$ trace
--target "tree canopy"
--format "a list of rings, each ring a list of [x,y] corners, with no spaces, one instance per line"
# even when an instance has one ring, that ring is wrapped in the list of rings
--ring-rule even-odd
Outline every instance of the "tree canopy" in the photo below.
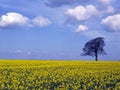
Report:
[[[87,42],[84,46],[82,55],[94,56],[96,61],[98,60],[98,54],[103,55],[101,54],[105,55],[106,53],[103,47],[105,46],[104,38],[102,37],[98,37],[96,38],[91,40]]]

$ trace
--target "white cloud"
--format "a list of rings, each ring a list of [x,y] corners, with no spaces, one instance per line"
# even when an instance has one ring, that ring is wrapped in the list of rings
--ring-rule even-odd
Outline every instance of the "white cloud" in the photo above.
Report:
[[[112,6],[111,6],[104,7],[107,9],[104,9],[100,12],[103,14],[113,14],[115,12],[115,8]]]
[[[98,9],[97,11],[97,8],[95,6],[91,5],[87,5],[86,7],[82,6],[78,6],[73,9],[68,9],[66,13],[66,14],[69,20],[70,19],[74,19],[78,21],[83,21],[87,20],[92,17],[94,16],[98,16],[100,13]]]
[[[106,17],[108,18],[102,19],[101,24],[102,24],[106,27],[105,28],[111,31],[120,31],[120,14],[115,14],[117,15],[110,16]]]
[[[19,49],[15,51],[16,54],[20,54],[31,55],[31,52],[30,51],[26,51]]]
[[[24,53],[24,51],[19,49],[14,52],[18,54]]]
[[[18,13],[10,12],[12,13],[7,13],[6,15],[2,15],[0,18],[0,27],[6,28],[10,28],[15,26],[18,27],[22,27],[28,25],[29,21],[29,18],[26,17]]]
[[[88,30],[88,27],[84,25],[79,25],[77,29],[76,31],[75,29],[75,32],[79,32]]]
[[[104,4],[109,4],[113,1],[115,0],[99,0]]]
[[[91,38],[101,37],[105,37],[106,36],[102,33],[98,31],[92,30],[94,31],[91,31],[83,32],[84,35]]]
[[[59,7],[65,5],[72,5],[73,4],[80,3],[84,2],[84,3],[88,1],[86,0],[45,0],[45,4],[50,7],[54,8],[55,7]]]
[[[40,16],[36,17],[32,19],[28,19],[30,18],[24,16],[21,14],[13,12],[10,12],[5,15],[2,15],[0,18],[0,27],[3,28],[9,29],[10,28],[16,28],[27,27],[31,27],[32,25],[32,27],[36,26],[41,27],[46,26],[52,23],[51,22],[49,19],[48,19],[44,17]]]
[[[51,22],[49,19],[39,16],[39,17],[34,18],[32,21],[33,24],[41,27],[46,26],[52,23]]]
[[[110,6],[108,6],[106,12],[107,13],[114,13],[115,11],[114,7]]]

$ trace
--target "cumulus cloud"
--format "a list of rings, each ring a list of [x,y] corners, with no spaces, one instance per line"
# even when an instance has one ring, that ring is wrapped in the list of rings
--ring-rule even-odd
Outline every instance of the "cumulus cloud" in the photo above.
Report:
[[[40,16],[36,17],[32,19],[28,19],[30,18],[24,16],[21,14],[13,12],[10,12],[5,15],[2,15],[0,18],[0,27],[3,28],[7,28],[7,29],[11,28],[15,28],[22,27],[20,28],[25,27],[30,27],[33,26],[31,27],[37,26],[41,27],[46,26],[52,23],[51,22],[49,19],[48,19],[44,17]]]
[[[39,16],[40,17],[37,17],[32,20],[33,24],[41,27],[46,26],[52,23],[51,22],[49,19]]]
[[[7,13],[6,15],[2,15],[0,18],[0,27],[5,28],[13,28],[14,26],[21,27],[28,25],[29,21],[29,18],[26,17],[18,13],[10,12],[12,13]]]
[[[116,14],[116,15],[109,16],[106,18],[102,19],[101,24],[103,24],[107,30],[114,31],[120,31],[120,14]]]
[[[75,20],[78,21],[84,21],[90,19],[92,17],[98,16],[100,13],[100,12],[96,7],[92,5],[87,5],[86,7],[79,5],[81,6],[78,6],[73,9],[68,9],[66,12],[67,19],[70,21],[71,19],[71,21]]]
[[[87,1],[88,0],[46,0],[46,3],[45,4],[50,7],[54,7],[52,8],[56,7],[59,7],[60,6],[74,4],[79,3]]]
[[[77,29],[76,28],[75,32],[79,32],[88,30],[88,27],[84,25],[79,25]]]

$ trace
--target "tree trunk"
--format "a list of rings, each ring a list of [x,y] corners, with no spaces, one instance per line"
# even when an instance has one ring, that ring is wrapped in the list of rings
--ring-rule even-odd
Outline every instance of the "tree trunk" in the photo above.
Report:
[[[95,56],[95,60],[98,61],[98,54],[96,52]]]

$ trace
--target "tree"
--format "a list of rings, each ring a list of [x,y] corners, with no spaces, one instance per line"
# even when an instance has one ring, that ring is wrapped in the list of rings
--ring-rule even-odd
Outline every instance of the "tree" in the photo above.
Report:
[[[95,57],[95,60],[98,61],[98,54],[103,55],[101,54],[105,55],[106,53],[103,48],[105,45],[104,38],[103,37],[100,37],[93,39],[87,42],[84,46],[82,55],[85,55],[86,57],[86,55]]]

